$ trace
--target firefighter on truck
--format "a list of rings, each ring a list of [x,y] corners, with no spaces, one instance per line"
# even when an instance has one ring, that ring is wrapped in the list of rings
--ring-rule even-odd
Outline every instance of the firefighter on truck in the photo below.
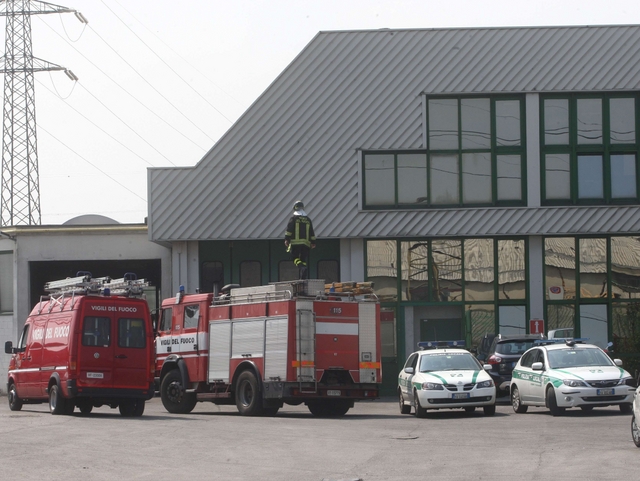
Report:
[[[323,280],[308,279],[247,288],[226,286],[218,296],[210,293],[186,294],[181,290],[176,297],[164,300],[156,340],[156,376],[163,405],[170,413],[190,413],[198,402],[235,405],[242,415],[275,415],[284,404],[297,405],[304,403],[314,416],[340,416],[346,414],[356,401],[377,399],[381,382],[380,306],[372,292],[328,292]]]

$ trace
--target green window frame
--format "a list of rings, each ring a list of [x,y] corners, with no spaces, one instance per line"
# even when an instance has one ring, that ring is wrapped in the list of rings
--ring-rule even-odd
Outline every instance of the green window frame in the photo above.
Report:
[[[637,93],[621,93],[581,94],[549,94],[540,96],[541,196],[543,205],[621,205],[638,204],[640,200],[640,161],[638,153],[639,139],[640,102]]]
[[[428,97],[426,103],[428,149],[411,150],[363,151],[362,164],[363,206],[367,210],[443,208],[500,206],[526,206],[526,169],[525,96],[465,96],[461,97]]]

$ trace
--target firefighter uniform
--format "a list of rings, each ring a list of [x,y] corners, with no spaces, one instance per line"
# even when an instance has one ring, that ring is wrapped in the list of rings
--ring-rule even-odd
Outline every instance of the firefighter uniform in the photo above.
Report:
[[[316,239],[311,219],[309,218],[304,210],[304,204],[299,201],[294,204],[294,211],[293,215],[289,220],[285,233],[285,244],[291,253],[294,264],[298,267],[300,279],[306,279],[308,275],[307,265],[309,258],[310,249],[315,247]]]

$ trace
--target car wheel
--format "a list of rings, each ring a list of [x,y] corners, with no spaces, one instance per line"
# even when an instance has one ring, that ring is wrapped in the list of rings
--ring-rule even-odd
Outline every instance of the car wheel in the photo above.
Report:
[[[484,415],[487,416],[491,416],[495,415],[496,409],[496,408],[495,404],[491,405],[488,405],[483,407]]]
[[[411,410],[411,406],[406,404],[405,403],[403,394],[401,390],[399,388],[398,392],[399,400],[399,405],[400,413],[403,414],[410,414]]]
[[[78,402],[78,406],[81,414],[84,415],[88,415],[92,412],[93,406],[91,402],[87,400],[83,400]]]
[[[581,406],[581,410],[588,412],[593,411],[594,407],[592,406]]]
[[[471,413],[475,412],[476,408],[474,407],[465,407],[464,409],[466,413]]]
[[[635,445],[640,448],[640,427],[637,425],[635,415],[633,415],[631,421],[631,430],[632,438],[634,442]]]
[[[418,396],[417,390],[414,390],[414,408],[416,417],[421,418],[422,418],[426,417],[427,411],[425,408],[421,407],[420,402]]]
[[[522,402],[518,388],[514,385],[511,389],[511,402],[514,412],[519,413],[524,413],[528,411],[528,406],[522,404]]]
[[[628,414],[632,413],[633,409],[633,407],[631,403],[624,403],[626,404],[621,404],[619,405],[619,409],[622,414]]]
[[[553,387],[549,387],[546,392],[546,400],[547,406],[550,412],[554,416],[558,416],[564,413],[565,409],[557,406],[557,401],[555,391]]]
[[[22,400],[18,397],[15,384],[11,381],[8,392],[8,396],[9,406],[11,411],[21,411],[23,404]]]
[[[120,414],[124,417],[140,417],[144,413],[145,405],[145,399],[126,399],[120,402],[119,407]]]

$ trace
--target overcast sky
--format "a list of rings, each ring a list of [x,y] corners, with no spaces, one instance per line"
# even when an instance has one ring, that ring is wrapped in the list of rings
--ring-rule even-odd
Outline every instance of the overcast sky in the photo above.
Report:
[[[147,214],[146,171],[148,167],[194,166],[319,31],[356,29],[576,25],[640,24],[640,8],[637,0],[317,0],[73,0],[54,3],[80,11],[90,23],[83,25],[72,13],[32,16],[33,55],[71,70],[79,79],[75,84],[61,72],[36,73],[36,108],[42,224],[59,224],[83,214],[102,214],[123,223],[142,223]]]

